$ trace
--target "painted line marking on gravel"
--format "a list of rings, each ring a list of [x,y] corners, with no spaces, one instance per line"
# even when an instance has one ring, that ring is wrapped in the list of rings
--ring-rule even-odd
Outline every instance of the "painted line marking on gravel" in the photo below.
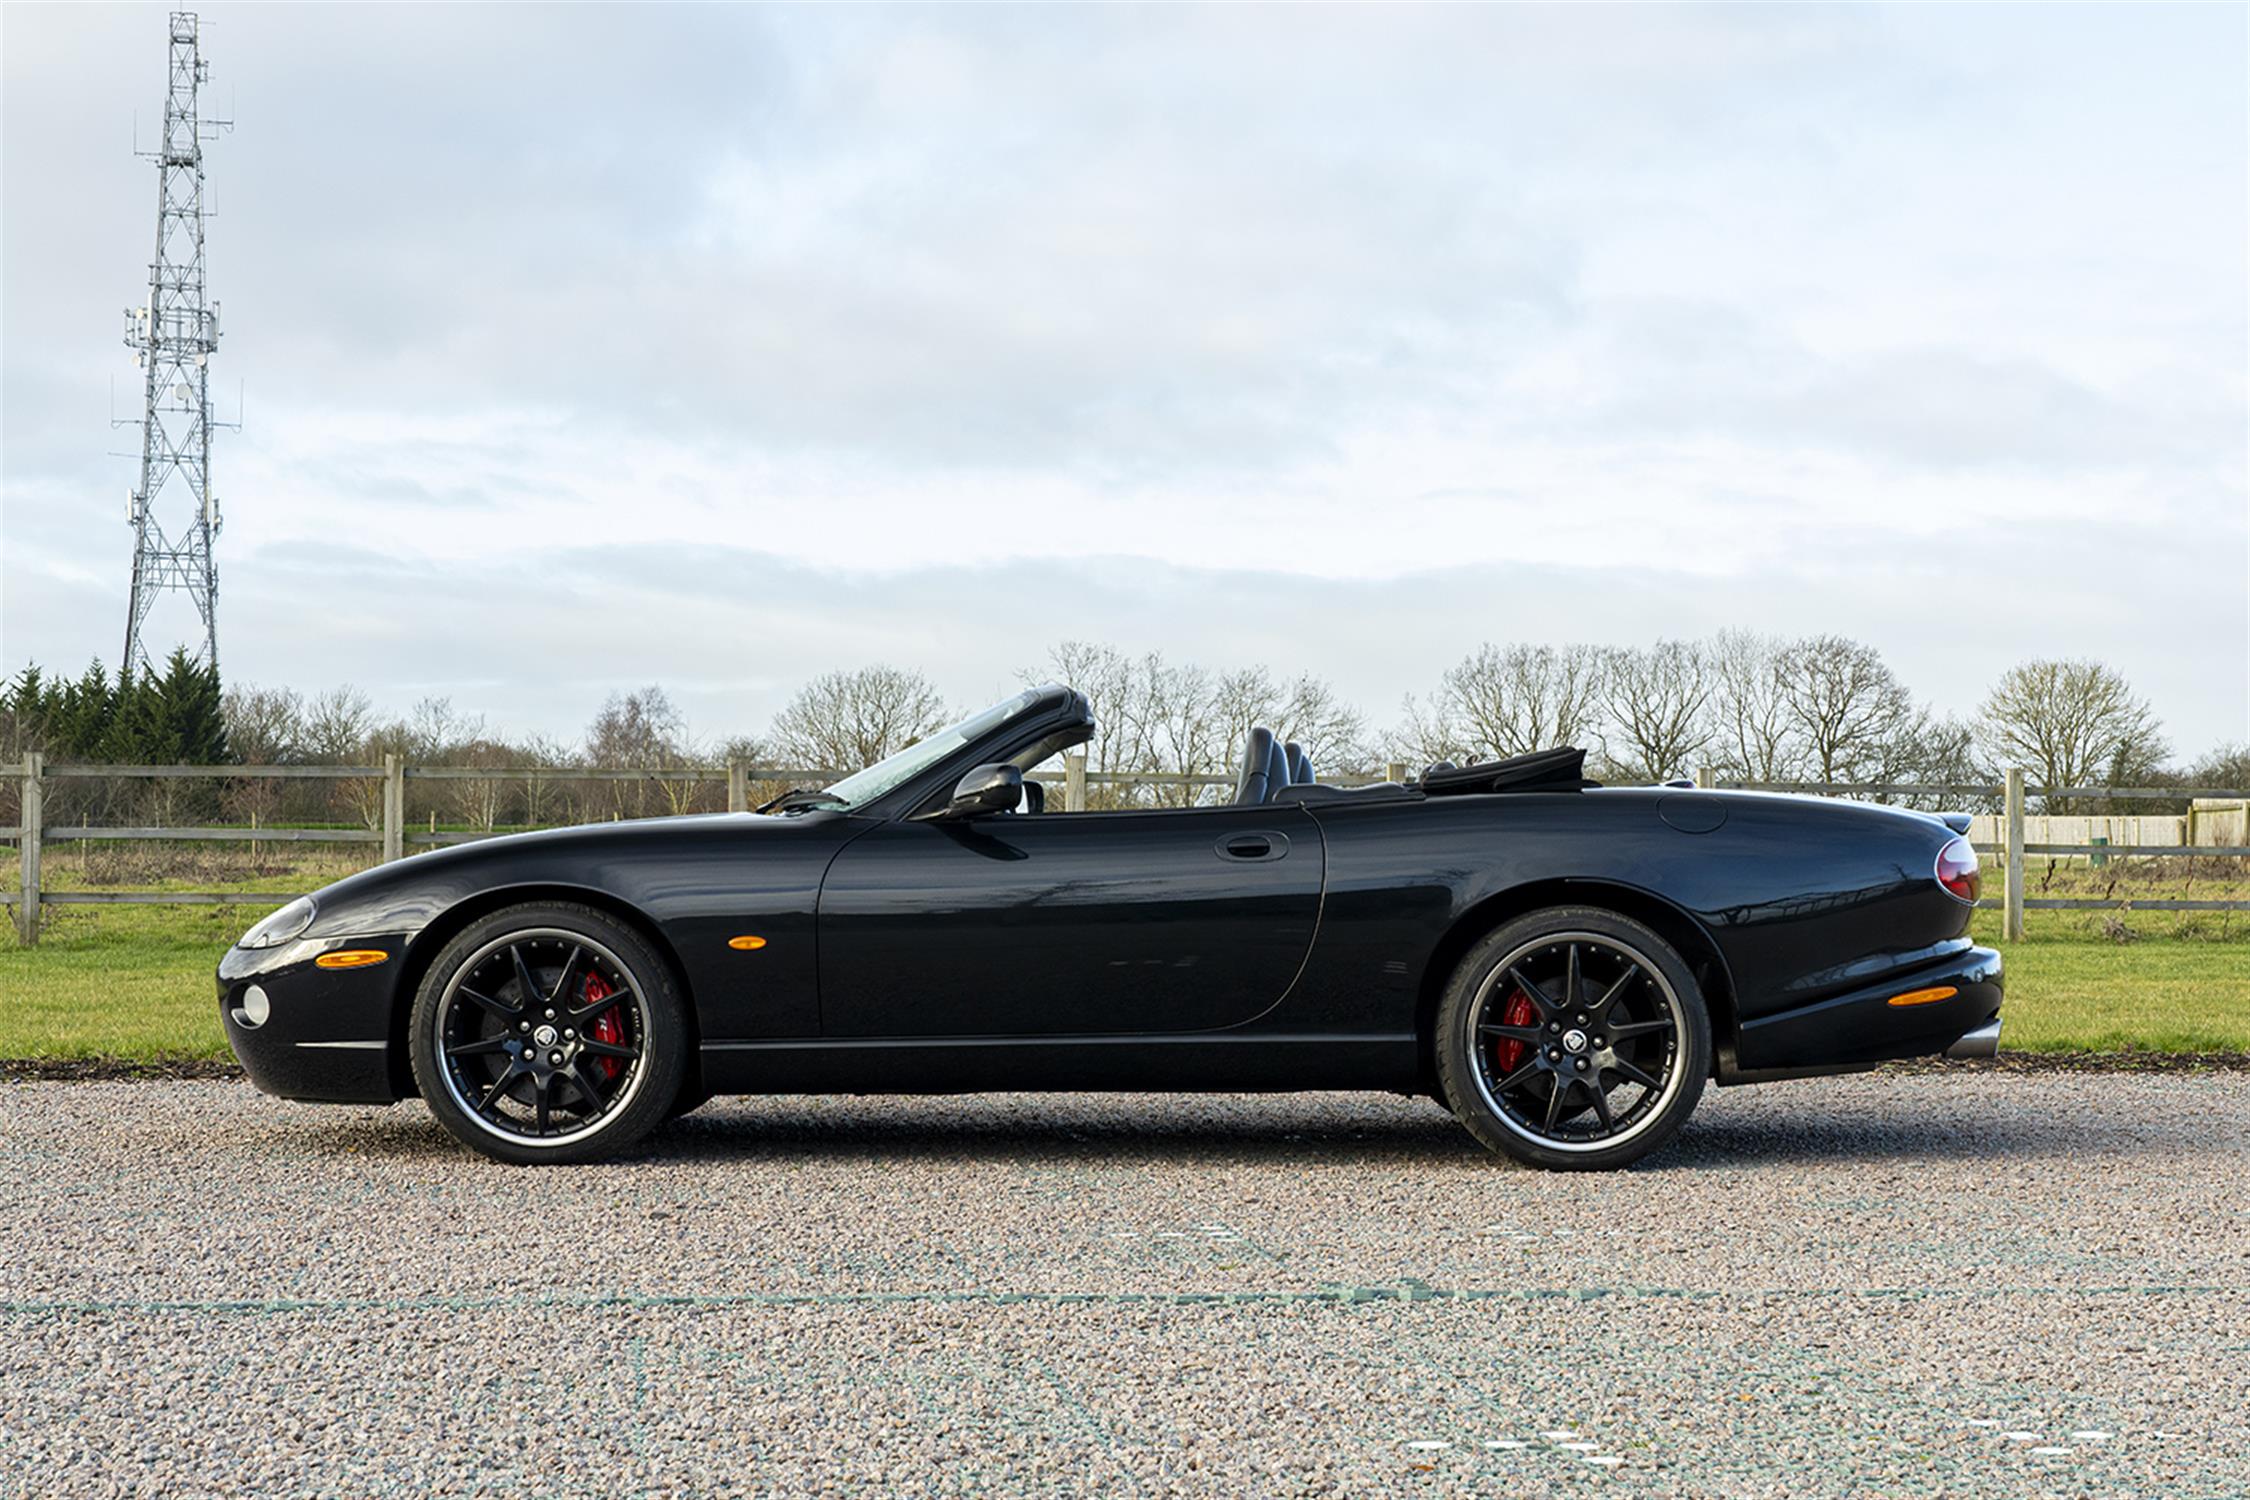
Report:
[[[1565,1429],[1540,1433],[1548,1442],[1547,1452],[1555,1456],[1566,1456],[1605,1467],[1616,1467],[1626,1462],[1622,1456],[1600,1452],[1605,1444],[1585,1440],[1577,1433]],[[1402,1447],[1415,1452],[1435,1452],[1454,1448],[1454,1441],[1447,1439],[1402,1439]],[[1511,1452],[1534,1450],[1534,1445],[1526,1441],[1511,1439],[1484,1439],[1480,1446],[1488,1451]]]
[[[2033,1445],[2022,1449],[2026,1454],[2047,1457],[2077,1456],[2086,1448],[2101,1449],[2115,1435],[2111,1430],[2085,1428],[2068,1431],[2070,1443],[2082,1446],[2070,1446],[2057,1439],[2049,1439],[2043,1431],[2025,1428],[2006,1429],[2000,1419],[1973,1418],[1964,1420],[1968,1426],[1981,1429],[2009,1443]],[[2160,1432],[2154,1435],[2162,1439],[2168,1435]]]
[[[2159,1284],[2076,1287],[1876,1288],[1805,1287],[1745,1290],[1654,1286],[1447,1288],[1404,1277],[1398,1285],[1335,1285],[1312,1288],[1249,1288],[1214,1291],[1085,1291],[954,1289],[900,1291],[555,1294],[354,1298],[18,1300],[0,1303],[0,1317],[39,1317],[77,1313],[167,1314],[268,1314],[435,1310],[724,1308],[732,1306],[1083,1305],[1187,1306],[1276,1304],[1346,1306],[1375,1303],[1645,1300],[1728,1301],[1990,1300],[2053,1297],[2079,1299],[2115,1296],[2243,1296],[2240,1286]]]

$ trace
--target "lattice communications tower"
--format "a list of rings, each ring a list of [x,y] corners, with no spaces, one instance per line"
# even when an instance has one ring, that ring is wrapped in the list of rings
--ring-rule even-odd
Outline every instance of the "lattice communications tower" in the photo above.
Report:
[[[222,526],[209,468],[212,422],[207,365],[219,342],[218,306],[206,296],[203,144],[227,124],[200,119],[198,89],[208,79],[194,12],[169,15],[169,69],[161,141],[155,150],[138,153],[155,161],[159,173],[156,237],[146,306],[126,310],[126,341],[145,373],[143,415],[137,420],[143,438],[139,482],[129,497],[128,520],[136,536],[122,668],[127,675],[150,672],[153,662],[146,633],[149,615],[159,596],[174,589],[190,595],[201,621],[197,660],[216,665],[216,576],[212,545]]]

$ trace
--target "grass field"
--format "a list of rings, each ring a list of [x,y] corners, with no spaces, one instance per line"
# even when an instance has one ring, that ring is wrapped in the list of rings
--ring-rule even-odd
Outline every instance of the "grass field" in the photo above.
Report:
[[[2250,913],[2031,912],[2026,941],[1998,945],[1999,913],[1984,910],[1974,920],[1978,940],[2002,947],[2008,965],[2007,1046],[2024,1051],[2250,1052]],[[225,1058],[211,975],[220,954],[267,906],[238,907],[69,907],[52,909],[39,946],[22,949],[10,927],[0,932],[0,1059]],[[2250,897],[2250,881],[2230,868],[2172,873],[2059,866],[2038,869],[2026,889],[2036,895],[2192,896],[2207,899]],[[288,891],[313,888],[346,872],[348,864],[279,857],[254,867],[213,853],[190,866],[136,872],[135,887]],[[99,874],[64,860],[49,866],[49,888],[63,891],[102,883]]]

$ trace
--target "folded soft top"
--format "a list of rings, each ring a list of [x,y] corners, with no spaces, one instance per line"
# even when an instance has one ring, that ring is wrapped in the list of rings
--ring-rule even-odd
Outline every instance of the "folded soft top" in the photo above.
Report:
[[[1576,747],[1564,746],[1520,756],[1458,767],[1441,764],[1425,772],[1420,781],[1421,790],[1430,795],[1512,792],[1577,791],[1599,785],[1583,776],[1586,750]]]

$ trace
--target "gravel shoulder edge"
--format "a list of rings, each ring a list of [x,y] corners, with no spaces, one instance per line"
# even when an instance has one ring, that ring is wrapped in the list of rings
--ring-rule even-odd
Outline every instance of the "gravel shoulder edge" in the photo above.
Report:
[[[1994,1060],[1915,1059],[1885,1064],[1879,1071],[1906,1074],[1980,1072],[2019,1074],[2066,1073],[2250,1073],[2250,1052],[2179,1053],[2135,1050],[2098,1052],[2042,1053],[2003,1050]],[[0,1059],[0,1083],[63,1082],[98,1082],[128,1080],[243,1080],[243,1069],[231,1059],[166,1056],[143,1058],[107,1057]]]

